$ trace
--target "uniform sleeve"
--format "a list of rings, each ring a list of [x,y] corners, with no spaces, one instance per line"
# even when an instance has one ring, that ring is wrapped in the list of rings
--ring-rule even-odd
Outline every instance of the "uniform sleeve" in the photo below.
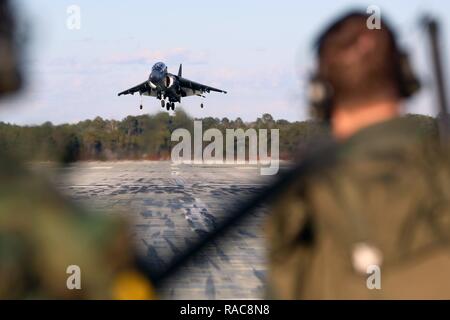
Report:
[[[301,295],[303,280],[309,264],[311,257],[313,237],[313,228],[307,203],[301,195],[294,189],[292,189],[275,203],[272,208],[266,226],[266,230],[269,268],[268,273],[268,298],[273,299],[297,299]]]
[[[136,270],[134,263],[134,247],[126,222],[117,216],[104,213],[89,213],[83,208],[76,206],[46,183],[31,176],[11,180],[7,188],[0,188],[0,249],[3,247],[10,250],[0,255],[0,276],[0,298],[33,299],[140,299],[154,298],[151,285],[147,279]]]
[[[98,213],[94,215],[81,210],[75,210],[70,206],[64,206],[52,216],[41,222],[48,227],[45,235],[41,233],[35,237],[39,242],[37,250],[41,250],[44,258],[35,257],[40,263],[35,270],[42,284],[41,292],[53,298],[100,299],[148,299],[153,298],[152,287],[148,280],[138,272],[134,264],[134,255],[135,251],[128,226],[124,220],[114,216]],[[55,224],[49,227],[49,219],[53,219],[56,215],[61,215],[61,219],[56,218]],[[81,280],[77,283],[76,276],[80,276]]]

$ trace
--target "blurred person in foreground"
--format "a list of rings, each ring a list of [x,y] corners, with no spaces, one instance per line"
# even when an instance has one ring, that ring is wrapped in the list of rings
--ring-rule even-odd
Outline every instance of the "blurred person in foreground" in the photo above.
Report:
[[[134,268],[131,244],[126,228],[122,221],[114,217],[88,214],[65,199],[47,182],[32,174],[12,156],[0,150],[0,299],[111,299],[120,298],[129,299],[152,298],[152,287]],[[17,38],[13,15],[8,0],[0,0],[0,97],[19,91],[21,84],[21,76],[18,65]],[[79,281],[71,277],[77,272],[68,266],[79,266]]]
[[[420,125],[419,117],[401,116],[401,102],[418,91],[418,83],[413,74],[406,57],[397,45],[394,33],[384,21],[380,29],[370,30],[366,25],[368,14],[352,12],[332,23],[319,38],[317,52],[318,68],[312,80],[312,90],[319,95],[314,102],[318,112],[329,124],[335,145],[332,153],[317,153],[307,160],[318,163],[291,187],[275,204],[267,225],[269,253],[268,290],[269,298],[282,299],[369,299],[450,298],[450,163],[435,134],[431,134]]]

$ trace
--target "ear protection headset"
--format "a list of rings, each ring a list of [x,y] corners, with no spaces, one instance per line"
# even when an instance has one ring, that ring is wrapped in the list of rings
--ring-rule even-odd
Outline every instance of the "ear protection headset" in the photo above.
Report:
[[[311,106],[313,115],[317,118],[328,122],[330,120],[333,106],[333,102],[334,90],[331,84],[325,79],[321,78],[317,70],[310,78],[308,89],[308,97],[310,106]],[[421,86],[419,80],[416,76],[411,65],[408,54],[397,47],[393,33],[392,33],[388,27],[388,30],[396,51],[395,75],[398,86],[400,97],[405,99],[409,98],[419,91]],[[319,39],[318,43],[320,48],[321,43],[325,37],[333,28],[337,24],[344,19],[340,19],[326,30]]]

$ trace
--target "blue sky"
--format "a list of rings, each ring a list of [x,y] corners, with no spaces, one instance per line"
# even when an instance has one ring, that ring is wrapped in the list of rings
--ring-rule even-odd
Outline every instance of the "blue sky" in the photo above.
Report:
[[[320,1],[265,1],[261,0],[231,1],[148,1],[142,0],[112,1],[100,0],[94,1],[16,0],[21,17],[30,32],[25,62],[28,78],[26,89],[21,95],[3,101],[0,121],[22,124],[38,124],[48,120],[57,123],[73,122],[96,117],[121,119],[127,116],[161,111],[157,99],[144,97],[144,110],[139,110],[139,96],[116,97],[118,92],[146,80],[153,63],[160,60],[166,62],[171,72],[177,72],[179,63],[183,63],[183,75],[187,78],[230,91],[228,95],[211,93],[204,102],[206,108],[200,109],[201,98],[192,97],[182,100],[183,108],[193,116],[238,117],[252,121],[263,113],[270,113],[276,118],[301,121],[309,116],[304,97],[305,81],[314,63],[311,45],[316,34],[335,16],[351,8],[365,9],[370,5],[378,5],[382,11],[382,18],[388,17],[397,30],[405,47],[410,50],[416,67],[425,83],[425,90],[408,105],[408,111],[429,114],[434,114],[430,75],[426,57],[426,39],[418,26],[418,18],[425,12],[435,13],[444,22],[446,42],[450,41],[450,28],[445,21],[450,12],[450,2],[441,0],[385,1],[324,0]],[[66,26],[68,15],[66,11],[69,5],[78,5],[81,10],[81,30],[69,30]]]

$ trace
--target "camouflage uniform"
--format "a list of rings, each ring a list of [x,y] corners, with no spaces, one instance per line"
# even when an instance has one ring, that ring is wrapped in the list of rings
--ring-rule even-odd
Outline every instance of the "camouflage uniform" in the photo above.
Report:
[[[435,134],[430,134],[430,128],[420,128],[425,123],[416,117],[407,117],[392,120],[363,129],[337,147],[329,164],[316,167],[295,183],[275,205],[267,225],[269,253],[269,294],[271,298],[284,299],[339,299],[356,298],[370,299],[401,298],[450,298],[450,254],[449,247],[450,225],[450,163],[441,148],[437,147]],[[355,249],[362,242],[376,249],[382,258],[381,268],[381,289],[369,290],[366,285],[368,274],[356,272],[354,267]]]
[[[22,166],[2,155],[0,161],[0,298],[70,298],[107,299],[120,297],[127,298],[149,298],[149,294],[136,296],[134,291],[127,296],[122,295],[122,290],[128,291],[130,283],[140,293],[148,284],[144,278],[136,287],[133,276],[129,277],[130,281],[122,281],[123,276],[135,274],[132,262],[132,249],[123,222],[110,216],[88,214],[62,197],[43,179],[29,173]],[[78,265],[81,270],[81,290],[68,290],[66,283],[69,276],[66,272],[69,265]]]
[[[98,215],[89,215],[62,197],[42,178],[30,173],[14,158],[0,150],[0,299],[35,298],[85,298],[89,299],[130,298],[152,298],[152,289],[149,283],[140,273],[136,272],[132,258],[131,242],[127,235],[124,223],[115,218]],[[18,55],[15,39],[14,20],[7,0],[0,0],[0,96],[16,91],[20,88],[21,80],[18,64]],[[77,265],[81,271],[81,290],[68,290],[67,281],[71,274],[65,273],[70,265]]]

